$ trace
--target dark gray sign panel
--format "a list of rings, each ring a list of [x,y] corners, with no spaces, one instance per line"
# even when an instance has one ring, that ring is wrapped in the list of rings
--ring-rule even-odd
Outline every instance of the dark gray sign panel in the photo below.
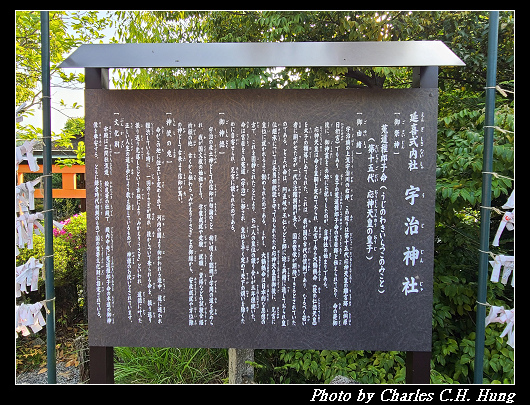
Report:
[[[324,349],[402,350],[431,351],[431,331],[436,149],[437,89],[395,90],[86,90],[86,117],[88,240],[88,273],[90,344],[98,346],[147,346]]]

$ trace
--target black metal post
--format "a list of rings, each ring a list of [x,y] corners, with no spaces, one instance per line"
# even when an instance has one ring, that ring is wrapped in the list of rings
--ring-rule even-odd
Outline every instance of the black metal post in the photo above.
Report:
[[[108,89],[109,85],[109,68],[85,68],[85,89]]]
[[[438,66],[422,66],[420,67],[413,67],[413,79],[412,88],[438,88]]]
[[[430,368],[431,352],[408,351],[406,354],[406,384],[430,384]]]

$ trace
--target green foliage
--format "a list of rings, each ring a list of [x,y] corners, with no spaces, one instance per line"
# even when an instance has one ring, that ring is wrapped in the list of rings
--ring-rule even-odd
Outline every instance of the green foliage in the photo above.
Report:
[[[475,355],[475,322],[479,236],[479,214],[481,198],[484,108],[465,109],[439,117],[438,136],[436,219],[433,330],[433,367],[438,373],[431,376],[433,382],[471,382]],[[493,171],[509,178],[514,178],[514,117],[513,102],[499,97],[495,114],[494,153]],[[504,326],[491,325],[486,328],[484,382],[513,382],[513,349],[506,344],[506,340],[499,337]],[[487,301],[493,305],[514,306],[513,289],[500,283],[489,283]],[[513,188],[512,179],[492,177],[492,207],[504,205]],[[513,233],[504,232],[498,253],[513,254]],[[491,234],[495,233],[501,219],[499,215],[493,214],[491,224]]]
[[[70,83],[84,83],[84,74],[66,73],[58,67],[68,53],[83,43],[89,43],[103,37],[101,31],[112,23],[108,18],[100,16],[97,11],[49,11],[50,47],[50,72],[52,79],[59,75],[62,81],[61,85],[66,86]],[[16,57],[15,104],[18,106],[25,102],[26,106],[22,112],[23,116],[32,115],[35,108],[40,106],[42,92],[40,84],[41,80],[40,11],[16,11],[15,27],[16,33]],[[71,118],[67,122],[63,131],[59,134],[51,133],[56,146],[72,148],[71,138],[81,132],[80,126],[84,126],[84,118]],[[42,128],[16,123],[16,139],[36,139],[42,137]],[[76,150],[77,154],[76,159],[64,159],[62,163],[66,165],[83,164],[84,154],[84,142],[80,142]],[[57,104],[59,108],[67,108],[78,109],[83,107],[77,103],[69,106],[61,99]]]
[[[62,230],[54,229],[53,248],[54,246],[54,264],[55,284],[57,287],[70,286],[78,290],[83,288],[83,255],[86,250],[86,213],[81,213],[61,222],[65,224]],[[17,266],[23,264],[31,257],[40,258],[44,256],[44,239],[43,235],[34,235],[34,245],[33,249],[21,249],[16,262]],[[44,280],[39,279],[39,287],[44,286]],[[73,305],[79,305],[76,301]]]
[[[405,383],[405,352],[391,352],[312,350],[258,350],[255,355],[257,360],[256,381],[262,383],[328,383],[337,375],[347,376],[361,383]]]
[[[388,34],[390,24],[375,12],[336,12],[242,11],[226,12],[222,11],[200,12],[117,12],[117,30],[120,40],[127,42],[240,42],[309,41],[390,40]],[[399,81],[407,80],[411,69],[383,68],[354,70],[353,68],[291,68],[273,69],[264,67],[251,69],[245,68],[193,69],[149,69],[119,70],[114,85],[124,88],[253,88],[257,87],[278,88],[334,88],[357,87],[360,81],[371,87],[382,85],[384,78],[377,69],[383,69],[390,77],[399,76]]]
[[[464,109],[458,112],[439,118],[438,130],[437,167],[437,199],[436,212],[439,217],[439,221],[451,221],[456,213],[461,212],[466,206],[478,211],[481,198],[484,108],[474,110]],[[495,111],[495,124],[500,130],[495,131],[493,152],[494,156],[493,171],[503,176],[513,178],[514,148],[514,112],[512,104],[501,104]],[[508,196],[512,186],[512,180],[500,177],[492,179],[493,198],[497,200],[501,195]]]
[[[184,383],[191,384],[220,383],[226,378],[228,355],[226,349],[189,349],[167,348],[145,348],[115,347],[115,354],[116,358],[115,365],[115,383],[174,384]]]
[[[15,47],[16,51],[15,59],[16,65],[16,93],[15,102],[17,106],[24,102],[28,103],[24,110],[29,110],[34,106],[40,103],[41,90],[38,84],[41,80],[40,25],[40,11],[16,11],[15,27],[16,33]],[[109,22],[106,18],[100,18],[97,11],[74,11],[70,12],[60,11],[50,11],[49,15],[50,25],[50,54],[51,74],[60,76],[64,82],[84,82],[84,75],[72,73],[68,75],[56,67],[64,60],[64,55],[81,44],[102,38],[101,30],[108,26]]]
[[[442,67],[440,73],[440,89],[460,92],[454,103],[440,107],[451,109],[450,105],[460,105],[463,98],[475,106],[477,97],[481,97],[485,83],[488,17],[487,12],[475,11],[453,12],[448,11],[420,12],[394,11],[377,12],[369,11],[206,11],[194,12],[168,11],[160,12],[130,11],[115,13],[118,38],[124,42],[223,42],[342,41],[442,40],[467,64],[466,68]],[[150,69],[118,70],[119,77],[113,85],[124,88],[244,88],[258,86],[269,88],[322,88],[371,87],[408,87],[411,83],[411,69],[382,67],[366,68],[271,68],[263,67],[258,69]],[[500,12],[498,74],[499,82],[513,80],[514,12]],[[258,75],[260,80],[251,78]]]

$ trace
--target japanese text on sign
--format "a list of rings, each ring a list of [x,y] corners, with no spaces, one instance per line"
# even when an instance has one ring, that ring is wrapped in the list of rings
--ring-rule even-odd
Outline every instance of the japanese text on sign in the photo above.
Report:
[[[436,90],[430,89],[372,91],[87,91],[87,144],[90,208],[89,260],[93,268],[89,276],[90,323],[96,325],[93,340],[99,345],[210,347],[362,348],[369,350],[421,350],[430,347],[436,121]]]

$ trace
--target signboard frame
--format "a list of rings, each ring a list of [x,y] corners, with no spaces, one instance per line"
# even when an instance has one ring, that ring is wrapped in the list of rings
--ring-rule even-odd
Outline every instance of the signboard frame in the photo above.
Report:
[[[87,193],[92,197],[88,206],[88,228],[93,232],[88,241],[88,261],[93,264],[88,273],[90,343],[94,345],[360,350],[428,350],[431,346],[437,106],[436,89],[206,90],[86,90]]]
[[[109,67],[121,67],[124,62],[117,60],[103,62],[108,52],[102,45],[97,52],[91,54],[89,59],[75,59],[76,52],[89,45],[82,45],[78,50],[64,61],[59,67],[85,67],[85,89],[109,89]],[[455,66],[461,66],[466,65],[449,50],[449,53],[432,64],[432,58],[420,63],[415,58],[414,53],[410,54],[411,59],[400,60],[400,66],[414,66],[412,87],[431,88],[438,88],[438,66],[448,65]],[[90,346],[91,368],[91,383],[114,383],[113,362],[113,348],[105,346]],[[407,367],[406,383],[429,383],[430,377],[430,362],[431,352],[416,352],[412,351],[407,353],[406,363]],[[378,63],[374,62],[369,63],[361,56],[352,60],[344,57],[341,65],[350,66],[382,66]],[[325,61],[330,56],[325,52],[317,52],[318,57],[310,62],[312,66],[335,66],[337,62]],[[241,46],[246,44],[231,44],[230,49],[236,55],[243,54]],[[139,67],[145,58],[138,57],[134,60],[127,63],[134,67]],[[271,66],[279,66],[273,52],[269,60]],[[380,55],[384,53],[368,49],[364,56],[374,53]],[[219,59],[212,58],[213,62],[212,66],[220,67],[225,66],[217,63]],[[203,67],[199,63],[195,66],[193,60],[187,67]],[[188,44],[196,47],[187,51],[196,51],[197,46],[206,44]],[[346,49],[355,47],[355,43],[347,43]],[[127,49],[128,57],[134,53],[134,49]],[[143,44],[129,44],[129,48],[137,46]],[[334,52],[343,53],[345,49],[339,49]],[[304,44],[292,44],[292,46],[300,47]],[[267,44],[255,44],[260,47],[267,46]],[[206,46],[203,51],[209,52]],[[278,44],[278,48],[286,46]],[[243,63],[240,67],[246,67]],[[295,67],[300,64],[294,63]],[[335,55],[332,59],[337,59]]]

